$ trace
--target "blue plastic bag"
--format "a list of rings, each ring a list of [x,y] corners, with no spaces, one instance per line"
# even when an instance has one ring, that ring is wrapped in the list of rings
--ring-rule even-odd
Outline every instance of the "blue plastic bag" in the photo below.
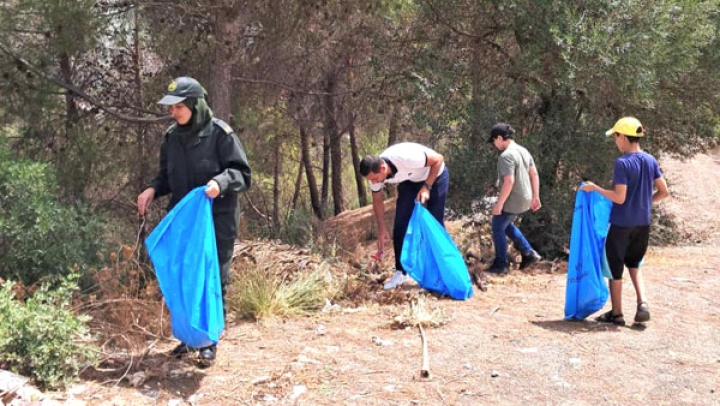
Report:
[[[224,328],[224,321],[219,266],[211,206],[213,201],[204,194],[204,186],[193,189],[171,210],[146,239],[146,246],[156,272],[160,287],[171,315],[172,331],[175,337],[190,347],[199,348],[206,347],[217,343]]]
[[[604,280],[605,273],[607,269],[604,247],[609,227],[609,218],[613,203],[596,191],[588,192],[577,190],[576,195],[570,241],[570,253],[568,263],[565,308],[565,319],[584,319],[604,306],[608,298],[609,292]]]
[[[426,208],[416,201],[414,209],[409,222],[401,253],[401,262],[407,273],[425,289],[449,296],[454,299],[463,300],[470,298],[473,294],[472,285],[467,267],[460,253],[451,237],[444,228],[432,215]]]

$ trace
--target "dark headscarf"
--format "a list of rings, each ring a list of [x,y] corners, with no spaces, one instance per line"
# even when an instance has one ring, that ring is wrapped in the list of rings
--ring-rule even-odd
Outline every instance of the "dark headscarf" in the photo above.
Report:
[[[182,103],[186,105],[192,112],[190,120],[184,125],[178,124],[172,132],[172,134],[176,134],[181,137],[182,143],[186,147],[195,143],[201,130],[210,122],[213,116],[213,112],[207,104],[205,98],[199,98],[187,97]]]

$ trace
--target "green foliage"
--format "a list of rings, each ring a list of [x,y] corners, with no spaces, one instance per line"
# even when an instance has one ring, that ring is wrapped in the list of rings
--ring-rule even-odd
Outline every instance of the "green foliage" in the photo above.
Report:
[[[72,276],[60,280],[53,284],[46,282],[29,298],[23,303],[15,299],[13,292],[14,283],[6,282],[0,288],[0,361],[7,363],[20,374],[33,377],[39,386],[49,389],[59,389],[74,380],[81,369],[97,360],[92,348],[88,341],[88,317],[75,315],[68,309],[73,293],[77,288],[75,281],[78,276]]]
[[[297,276],[289,282],[280,278],[263,267],[252,267],[235,276],[232,285],[232,293],[229,299],[229,309],[241,318],[248,318],[259,319],[275,317],[283,317],[309,314],[317,310],[323,301],[326,284],[323,274],[317,271],[307,275]]]
[[[0,278],[21,280],[26,285],[34,283],[46,275],[65,275],[74,268],[90,266],[97,261],[96,254],[101,247],[98,236],[102,234],[102,225],[86,207],[79,205],[73,207],[60,204],[57,200],[57,187],[54,174],[46,165],[12,157],[11,152],[0,138],[0,250],[3,254],[0,258]]]

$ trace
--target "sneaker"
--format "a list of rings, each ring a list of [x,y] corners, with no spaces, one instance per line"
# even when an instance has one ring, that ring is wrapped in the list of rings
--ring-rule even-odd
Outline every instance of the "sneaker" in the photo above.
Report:
[[[536,252],[532,251],[526,255],[522,255],[522,259],[519,268],[521,270],[525,269],[530,266],[536,263],[542,259],[540,255]]]
[[[396,288],[404,283],[407,279],[407,275],[405,274],[401,271],[395,271],[395,272],[391,278],[384,284],[384,290],[391,290]]]
[[[508,263],[506,262],[500,262],[496,260],[494,260],[490,267],[485,270],[485,272],[493,273],[498,274],[507,274],[509,271]]]
[[[211,366],[215,363],[216,355],[217,350],[215,345],[211,346],[205,347],[200,349],[199,352],[198,358],[201,365],[207,367]]]
[[[642,323],[646,322],[650,320],[650,315],[649,308],[647,302],[643,301],[639,303],[638,304],[636,314],[634,320],[637,323]]]
[[[171,351],[170,355],[178,358],[182,356],[183,355],[196,351],[196,349],[191,347],[190,347],[184,343],[180,343]]]

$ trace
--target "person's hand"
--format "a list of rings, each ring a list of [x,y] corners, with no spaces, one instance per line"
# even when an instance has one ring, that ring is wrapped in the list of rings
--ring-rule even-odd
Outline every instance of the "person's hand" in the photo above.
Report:
[[[155,190],[152,188],[148,188],[142,192],[137,198],[137,207],[139,215],[144,215],[151,203],[153,202],[155,194]]]
[[[417,200],[422,204],[424,204],[429,200],[430,194],[428,190],[425,186],[422,186],[422,187],[416,196],[416,200]]]
[[[384,250],[385,243],[390,240],[389,234],[387,230],[385,229],[384,229],[379,231],[379,234],[377,244],[377,248],[378,252],[382,253]]]
[[[581,191],[591,192],[597,189],[597,187],[593,182],[587,181],[578,189],[583,190]]]
[[[502,211],[503,205],[499,204],[500,203],[496,203],[493,205],[492,214],[493,215],[497,216],[502,214]]]
[[[379,250],[377,250],[375,254],[371,255],[371,257],[374,261],[379,262],[381,261],[383,253],[383,251]]]
[[[214,199],[218,196],[220,195],[220,187],[217,181],[213,179],[211,179],[207,184],[207,186],[204,192],[209,198]]]
[[[533,212],[537,212],[542,206],[541,202],[539,198],[533,198],[531,202],[531,209]]]

